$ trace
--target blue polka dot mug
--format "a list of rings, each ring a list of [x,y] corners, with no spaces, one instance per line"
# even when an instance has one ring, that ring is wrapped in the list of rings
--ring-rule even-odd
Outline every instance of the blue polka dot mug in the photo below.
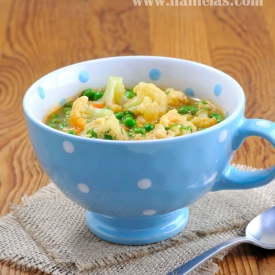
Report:
[[[265,185],[275,178],[275,168],[271,167],[267,169],[253,172],[241,171],[229,165],[234,154],[247,136],[261,136],[275,146],[275,123],[260,119],[248,119],[244,118],[245,100],[244,92],[238,83],[228,75],[211,67],[189,61],[172,58],[143,56],[125,56],[99,59],[83,62],[54,71],[35,82],[26,93],[23,103],[26,121],[31,143],[38,160],[48,176],[67,197],[86,209],[87,226],[94,234],[103,239],[114,243],[134,245],[147,244],[164,240],[173,236],[184,228],[188,220],[188,206],[198,200],[208,192],[229,189],[246,189]],[[225,120],[210,128],[189,135],[159,140],[137,141],[122,141],[91,139],[67,134],[48,127],[43,122],[45,115],[57,105],[63,105],[75,95],[90,87],[101,88],[105,86],[109,76],[121,76],[127,87],[133,87],[142,81],[155,83],[157,86],[165,88],[171,87],[185,92],[188,96],[211,100],[222,107],[227,116]]]

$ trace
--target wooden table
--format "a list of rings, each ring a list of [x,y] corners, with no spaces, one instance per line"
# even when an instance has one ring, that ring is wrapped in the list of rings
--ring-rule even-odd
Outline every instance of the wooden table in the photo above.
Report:
[[[19,203],[21,197],[25,194],[31,195],[49,181],[39,165],[31,148],[25,125],[22,108],[23,96],[29,86],[37,79],[55,69],[74,63],[95,58],[122,55],[156,55],[176,57],[200,62],[217,68],[229,74],[241,84],[247,97],[246,117],[263,118],[275,121],[275,104],[274,100],[275,86],[275,11],[274,0],[263,0],[263,6],[239,6],[235,5],[223,6],[174,6],[179,1],[167,0],[163,6],[157,6],[156,2],[151,6],[135,6],[132,0],[0,0],[0,151],[0,216],[8,214],[10,202]],[[221,269],[218,275],[257,275],[266,275],[275,274],[275,253],[247,245],[239,245],[236,250],[219,263]],[[237,152],[233,161],[258,168],[265,168],[275,163],[275,150],[265,141],[260,138],[249,138]],[[27,274],[4,265],[0,265],[0,274]],[[236,0],[238,5],[242,2]]]

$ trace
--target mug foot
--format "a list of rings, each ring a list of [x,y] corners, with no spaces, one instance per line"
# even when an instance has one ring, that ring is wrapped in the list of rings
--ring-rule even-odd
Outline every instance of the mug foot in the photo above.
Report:
[[[155,243],[172,237],[181,231],[186,225],[188,221],[189,213],[188,208],[183,208],[167,214],[139,217],[118,217],[108,216],[88,211],[86,211],[86,223],[91,232],[102,239],[113,243],[129,245],[141,245]]]

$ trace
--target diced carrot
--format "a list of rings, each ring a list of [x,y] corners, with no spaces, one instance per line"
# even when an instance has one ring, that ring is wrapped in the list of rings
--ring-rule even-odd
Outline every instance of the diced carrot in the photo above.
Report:
[[[121,126],[125,131],[129,131],[130,129],[126,126],[122,124]]]
[[[103,105],[99,103],[92,103],[92,106],[96,108],[104,108],[104,105]]]
[[[75,127],[74,130],[76,134],[78,134],[83,130]]]
[[[74,124],[74,128],[78,128],[80,131],[84,130],[84,128],[86,124],[85,125],[85,120],[82,118],[78,118],[74,121],[73,126]]]

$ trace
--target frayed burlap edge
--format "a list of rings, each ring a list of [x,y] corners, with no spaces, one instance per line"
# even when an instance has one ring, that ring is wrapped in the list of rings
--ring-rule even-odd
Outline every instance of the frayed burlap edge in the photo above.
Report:
[[[0,254],[1,260],[1,263],[20,270],[30,272],[33,274],[58,274],[63,275],[68,274],[77,274],[77,272],[73,266],[67,266],[67,268],[61,267],[49,258],[43,250],[33,242],[29,235],[23,230],[17,220],[13,215],[13,213],[11,213],[6,216],[0,220],[0,224],[1,232],[4,230],[8,230],[13,234],[13,230],[20,231],[20,235],[24,232],[26,240],[29,246],[25,249],[32,249],[34,253],[33,257],[29,258],[29,257],[24,258],[20,253],[11,255],[7,255]],[[59,192],[53,184],[49,184],[49,185],[43,188],[31,197],[24,196],[23,200],[23,205],[31,203],[35,197],[38,199],[43,199],[43,195],[46,195],[50,194],[59,196]],[[212,275],[218,271],[218,266],[210,260],[201,266],[194,272],[191,274],[198,275]],[[41,259],[41,252],[43,256],[43,261],[37,261],[37,254]],[[101,274],[100,270],[94,272],[86,274]],[[124,260],[124,264],[129,264],[129,258],[128,260]],[[115,263],[113,263],[109,266],[111,266]],[[3,257],[7,259],[2,259]]]
[[[35,241],[34,244],[37,248],[38,253],[44,253],[45,259],[45,263],[38,263],[28,258],[26,259],[22,258],[22,255],[14,255],[14,258],[3,259],[3,253],[0,253],[0,260],[6,264],[14,265],[19,268],[29,271],[39,270],[43,272],[54,274],[78,274],[77,270],[72,270],[74,269],[72,265],[68,265],[66,269],[64,266],[59,266],[46,255],[44,250],[40,247],[39,247]],[[42,201],[46,195],[57,196],[63,196],[55,186],[52,183],[47,186],[43,188],[36,193],[30,197],[24,196],[22,199],[22,207],[33,204],[31,203],[38,200],[38,199]],[[19,228],[20,226],[17,219],[13,216],[13,212],[0,220],[0,227],[1,231],[7,229],[13,228],[15,227]],[[218,266],[211,261],[209,261],[198,268],[194,274],[198,275],[207,274],[216,274]],[[142,258],[142,255],[136,255],[133,257],[127,257],[120,261],[108,261],[104,261],[105,264],[99,264],[98,268],[103,267],[104,271],[106,269],[106,263],[110,265],[128,263],[135,260],[137,258]],[[257,194],[263,196],[264,201],[268,198],[269,204],[274,204],[274,199],[272,196],[268,196],[265,191],[266,187],[257,188]],[[176,237],[171,239],[171,246],[165,246],[164,249],[168,249],[170,247],[174,248],[179,245],[183,244],[182,242],[178,242]],[[244,170],[250,171],[255,169],[241,165],[238,165],[237,168]],[[100,274],[100,270],[90,273],[86,271],[87,274]],[[268,191],[273,191],[274,187],[267,187]],[[27,237],[33,240],[22,228]],[[154,251],[154,253],[161,252],[161,249]],[[13,209],[18,206],[13,205],[11,208]],[[226,253],[219,257],[222,258]],[[35,265],[39,267],[34,269],[34,268]],[[139,273],[144,274],[146,273]]]

